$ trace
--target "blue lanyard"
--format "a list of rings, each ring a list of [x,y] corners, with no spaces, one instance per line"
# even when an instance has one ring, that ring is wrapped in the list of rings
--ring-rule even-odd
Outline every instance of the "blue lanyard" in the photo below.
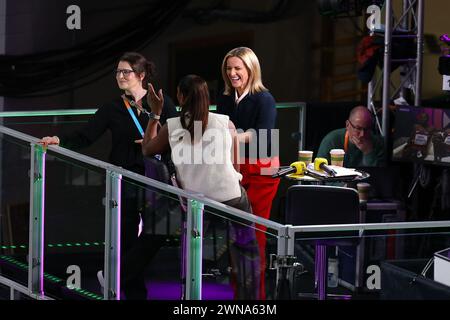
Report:
[[[126,99],[123,99],[124,102],[126,107],[132,118],[136,126],[142,137],[144,137],[144,132],[134,113],[133,112],[129,103]]]
[[[127,99],[123,98],[123,100],[127,109],[131,116],[136,126],[142,137],[143,139],[144,137],[144,132],[141,126],[131,108],[130,104]],[[159,154],[155,154],[154,157],[159,160],[161,160],[161,155]]]

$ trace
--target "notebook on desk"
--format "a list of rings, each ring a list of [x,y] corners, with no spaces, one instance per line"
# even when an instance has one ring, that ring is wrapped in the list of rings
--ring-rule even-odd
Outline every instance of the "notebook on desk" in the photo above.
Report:
[[[335,170],[336,174],[334,177],[329,175],[323,171],[314,170],[314,164],[312,163],[307,166],[307,174],[305,175],[292,174],[288,175],[289,178],[294,179],[308,181],[313,181],[315,180],[331,182],[336,181],[344,182],[346,181],[350,181],[360,178],[364,177],[362,173],[354,169],[346,168],[330,165],[329,167]]]
[[[318,179],[330,181],[337,181],[352,180],[359,177],[362,177],[362,173],[357,171],[354,169],[341,167],[332,165],[327,165],[336,172],[336,176],[331,176],[327,174],[327,173],[323,171],[319,171],[314,169],[314,164],[310,163],[307,167],[308,172],[312,175]]]

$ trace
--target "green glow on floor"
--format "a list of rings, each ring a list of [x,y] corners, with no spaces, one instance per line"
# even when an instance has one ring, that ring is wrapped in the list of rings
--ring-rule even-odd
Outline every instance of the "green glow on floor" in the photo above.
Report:
[[[81,242],[72,243],[68,242],[68,243],[47,244],[47,247],[52,248],[56,248],[54,247],[60,248],[67,247],[65,248],[81,247],[102,246],[104,245],[104,242],[87,242],[79,243]],[[27,250],[29,246],[25,245],[3,245],[1,246],[0,247],[2,249],[22,249]],[[177,237],[171,237],[164,240],[167,242],[178,242],[181,240]],[[207,237],[203,239],[206,240],[214,240],[214,237]],[[221,236],[217,236],[216,239],[221,240],[225,238]]]
[[[83,289],[79,289],[66,287],[67,288],[75,291],[86,297],[93,299],[99,300],[103,300],[103,296],[94,293]],[[18,261],[13,258],[4,255],[0,255],[0,259],[7,261],[21,268],[21,269],[28,270],[28,265]],[[57,283],[64,283],[65,280],[55,276],[49,274],[44,272],[44,278],[47,279],[52,282]]]

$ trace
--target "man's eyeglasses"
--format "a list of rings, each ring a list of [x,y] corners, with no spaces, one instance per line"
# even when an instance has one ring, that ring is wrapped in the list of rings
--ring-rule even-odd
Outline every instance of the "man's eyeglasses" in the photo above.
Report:
[[[121,72],[124,77],[124,78],[128,78],[129,77],[131,73],[135,72],[134,70],[130,69],[118,69],[116,70],[115,71],[116,77],[120,77]]]
[[[368,133],[366,132],[371,132],[372,128],[373,127],[362,128],[364,127],[358,127],[354,125],[353,124],[350,120],[347,120],[353,129],[358,132],[363,132]]]

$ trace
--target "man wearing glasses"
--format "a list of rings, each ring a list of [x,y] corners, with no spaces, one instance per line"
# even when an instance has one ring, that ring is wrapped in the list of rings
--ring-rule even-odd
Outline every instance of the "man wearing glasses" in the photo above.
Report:
[[[383,139],[379,136],[373,135],[373,117],[369,110],[363,106],[358,106],[351,110],[348,120],[346,120],[346,127],[329,132],[323,139],[318,150],[317,157],[327,158],[330,163],[330,158],[329,153],[331,149],[345,149],[344,167],[352,168],[361,167],[371,167],[381,165],[384,160],[384,148]]]

